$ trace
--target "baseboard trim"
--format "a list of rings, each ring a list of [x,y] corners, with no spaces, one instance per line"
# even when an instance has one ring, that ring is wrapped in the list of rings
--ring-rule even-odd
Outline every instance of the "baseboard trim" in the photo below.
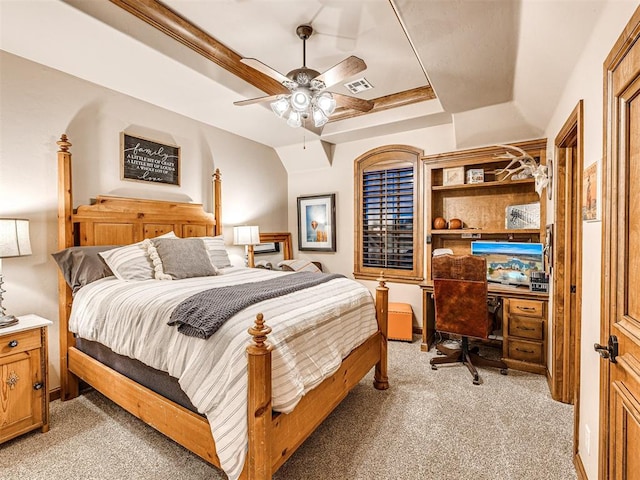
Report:
[[[579,454],[578,452],[574,457],[574,467],[575,465],[578,480],[588,480],[588,476],[587,476],[583,463]]]
[[[57,388],[50,390],[49,397],[50,402],[57,400],[61,398],[61,391],[60,387],[57,387]]]

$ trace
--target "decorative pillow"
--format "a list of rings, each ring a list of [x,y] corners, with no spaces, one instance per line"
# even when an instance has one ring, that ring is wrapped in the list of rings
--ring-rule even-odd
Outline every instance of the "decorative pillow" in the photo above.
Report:
[[[208,253],[202,240],[198,238],[170,239],[166,237],[152,240],[153,245],[161,262],[163,274],[169,276],[170,279],[178,279],[207,276],[212,276],[217,274],[217,269],[211,264]],[[156,269],[156,279],[161,279],[162,275]],[[151,248],[148,253],[151,255]]]
[[[146,280],[155,278],[154,266],[148,254],[146,245],[144,241],[99,253],[117,278],[123,280]],[[177,238],[173,231],[155,238]]]
[[[286,271],[294,271],[298,272],[302,271],[313,272],[322,272],[315,264],[310,261],[302,259],[296,260],[284,260],[278,263],[278,267]]]
[[[224,244],[224,239],[222,235],[212,237],[199,237],[204,243],[211,263],[217,268],[224,268],[232,266],[229,256]]]
[[[83,286],[102,278],[113,276],[112,271],[104,261],[98,254],[104,251],[110,250],[118,246],[76,246],[67,248],[58,252],[51,254],[59,267],[67,283],[71,288],[74,294]]]

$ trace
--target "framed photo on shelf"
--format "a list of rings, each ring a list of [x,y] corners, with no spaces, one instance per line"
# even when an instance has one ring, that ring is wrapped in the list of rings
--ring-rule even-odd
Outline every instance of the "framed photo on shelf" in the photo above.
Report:
[[[280,242],[269,242],[267,243],[261,243],[254,246],[254,254],[275,253],[280,251]]]
[[[303,196],[297,198],[298,230],[298,249],[301,251],[319,251],[336,252],[335,203],[335,194],[325,194],[327,195]]]
[[[464,166],[459,167],[443,168],[443,186],[456,185],[461,185],[465,183],[465,171]]]

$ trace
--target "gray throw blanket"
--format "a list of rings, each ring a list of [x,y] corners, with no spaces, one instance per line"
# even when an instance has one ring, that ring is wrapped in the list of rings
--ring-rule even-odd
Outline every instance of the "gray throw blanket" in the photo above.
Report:
[[[177,306],[172,313],[168,325],[178,325],[178,331],[186,335],[205,339],[210,337],[232,316],[249,306],[261,301],[281,296],[326,282],[336,278],[344,278],[342,274],[322,274],[311,272],[299,272],[262,281],[210,289],[196,294],[186,299]]]

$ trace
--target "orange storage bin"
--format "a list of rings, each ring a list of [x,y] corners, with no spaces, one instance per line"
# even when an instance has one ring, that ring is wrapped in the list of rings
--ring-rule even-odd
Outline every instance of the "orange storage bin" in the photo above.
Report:
[[[388,339],[393,340],[397,340],[412,341],[412,318],[413,314],[411,305],[404,303],[389,303],[388,308]]]

